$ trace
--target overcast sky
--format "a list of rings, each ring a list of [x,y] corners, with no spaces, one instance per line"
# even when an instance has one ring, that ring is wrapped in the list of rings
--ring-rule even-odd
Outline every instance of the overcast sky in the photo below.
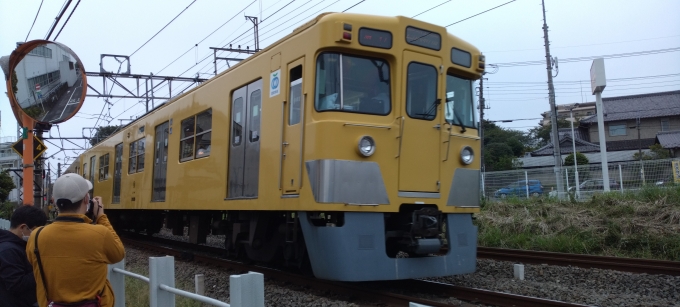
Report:
[[[252,46],[252,25],[243,14],[265,18],[260,26],[260,43],[263,48],[290,32],[297,26],[323,12],[338,12],[352,7],[348,12],[391,16],[400,15],[411,17],[438,5],[443,5],[415,17],[430,23],[445,26],[505,3],[510,0],[465,1],[461,0],[367,0],[353,7],[360,0],[246,0],[242,1],[198,0],[146,45],[138,49],[194,0],[176,0],[154,1],[127,0],[107,1],[90,0],[81,2],[56,40],[72,48],[82,60],[86,71],[99,71],[100,54],[131,55],[132,73],[191,77],[198,73],[205,78],[211,77],[213,69],[211,48],[229,43]],[[633,53],[643,53],[635,56],[605,59],[605,66],[608,83],[602,97],[680,90],[680,0],[545,0],[552,56],[559,58],[559,73],[555,79],[557,104],[592,101],[594,97],[589,92],[589,70],[592,60],[572,61],[576,58]],[[507,63],[545,60],[541,0],[519,0],[448,27],[449,32],[477,46],[487,57],[487,63],[499,63],[500,68],[493,74],[486,75],[485,94],[489,108],[485,117],[491,120],[533,119],[500,124],[504,127],[526,130],[537,125],[541,113],[549,109],[546,64],[522,66]],[[52,129],[51,136],[73,137],[82,136],[82,128],[121,123],[118,119],[129,119],[144,114],[145,106],[134,99],[113,99],[110,107],[100,98],[87,98],[83,107],[73,119]],[[19,42],[25,41],[40,5],[40,0],[0,0],[0,55],[9,55]],[[44,39],[64,3],[60,0],[45,0],[28,39]],[[0,94],[0,108],[2,112],[1,136],[16,136],[16,123],[6,96]],[[65,152],[57,153],[59,147],[48,143],[50,163],[64,162],[65,156],[76,157],[75,145],[64,144]],[[110,59],[104,62],[105,70],[118,72],[119,64]],[[52,40],[78,1],[74,0],[52,36]],[[101,91],[101,78],[88,78],[89,83]],[[173,84],[174,95],[187,85]],[[670,48],[676,51],[652,54],[656,51]],[[224,62],[218,64],[219,71],[225,68]],[[85,141],[74,141],[84,147]],[[160,91],[168,93],[167,86]]]

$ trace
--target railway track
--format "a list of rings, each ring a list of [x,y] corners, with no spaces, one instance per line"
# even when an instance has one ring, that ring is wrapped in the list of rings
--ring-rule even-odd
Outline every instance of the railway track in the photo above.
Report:
[[[469,304],[455,305],[431,299],[421,298],[423,296],[440,298],[444,300],[454,298],[476,304],[483,304],[497,306],[523,306],[530,307],[539,306],[572,307],[583,305],[478,289],[469,288],[422,280],[406,280],[383,282],[370,282],[354,283],[327,281],[266,267],[246,264],[236,261],[219,258],[214,255],[224,255],[224,249],[161,238],[143,238],[143,236],[133,236],[123,234],[121,238],[125,245],[173,256],[179,259],[191,260],[213,265],[241,272],[254,271],[260,272],[268,278],[284,281],[322,291],[330,291],[337,294],[347,295],[362,301],[376,302],[371,306],[408,306],[410,302],[436,307],[469,306]],[[409,293],[402,294],[394,292]]]
[[[477,252],[477,257],[482,258],[523,263],[540,264],[546,264],[564,266],[576,266],[586,268],[596,268],[638,273],[657,274],[680,276],[680,262],[632,258],[625,258],[602,256],[546,252],[496,248],[482,247],[478,247]]]

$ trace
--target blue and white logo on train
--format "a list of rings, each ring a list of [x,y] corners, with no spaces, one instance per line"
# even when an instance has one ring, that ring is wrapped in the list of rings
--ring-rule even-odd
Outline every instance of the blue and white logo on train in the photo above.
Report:
[[[271,98],[271,97],[279,95],[280,91],[280,69],[270,74],[270,93],[269,97]]]

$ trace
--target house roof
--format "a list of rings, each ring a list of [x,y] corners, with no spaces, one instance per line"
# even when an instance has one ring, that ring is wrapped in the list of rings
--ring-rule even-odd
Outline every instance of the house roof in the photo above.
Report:
[[[680,115],[680,91],[669,91],[663,92],[645,94],[602,98],[604,113],[603,114],[605,122],[642,118],[650,118],[672,116]],[[597,116],[593,115],[581,120],[581,124],[592,124],[597,123]]]
[[[577,140],[583,140],[587,142],[589,141],[589,137],[588,130],[582,127],[574,127],[574,134]],[[560,139],[561,139],[566,136],[571,136],[571,128],[560,128],[559,127],[558,132]],[[551,140],[552,138],[552,132],[551,134]]]
[[[586,141],[578,138],[575,138],[576,151],[582,153],[599,151],[599,145],[592,143]],[[570,134],[563,134],[560,130],[560,153],[569,154],[573,153],[572,139]],[[539,156],[553,156],[553,144],[551,143],[547,145],[536,150],[530,153],[534,157]],[[575,134],[577,134],[575,130]]]
[[[646,149],[655,144],[655,139],[651,138],[646,139],[641,139],[638,143],[638,139],[631,140],[609,141],[606,143],[607,151],[611,151],[634,150],[638,150],[639,148]],[[599,147],[599,143],[598,144]]]
[[[677,131],[666,131],[657,133],[657,135],[655,141],[659,143],[662,147],[667,149],[676,148],[680,148],[680,130],[675,130]]]
[[[533,168],[554,166],[554,158],[551,154],[550,156],[535,156],[518,158],[522,163],[522,168]],[[626,151],[607,152],[607,157],[608,163],[624,162],[633,160],[633,155],[639,152],[636,150],[628,150]],[[601,156],[598,149],[598,152],[584,153],[589,161],[589,164],[596,164],[601,163]],[[569,155],[567,154],[561,155],[562,161]],[[643,149],[643,153],[649,153],[650,149]]]

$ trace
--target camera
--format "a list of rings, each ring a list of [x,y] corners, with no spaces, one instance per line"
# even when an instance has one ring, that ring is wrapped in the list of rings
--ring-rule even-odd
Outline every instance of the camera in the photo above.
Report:
[[[95,205],[92,199],[89,202],[87,211],[86,211],[85,215],[92,220],[95,221],[94,210]]]

